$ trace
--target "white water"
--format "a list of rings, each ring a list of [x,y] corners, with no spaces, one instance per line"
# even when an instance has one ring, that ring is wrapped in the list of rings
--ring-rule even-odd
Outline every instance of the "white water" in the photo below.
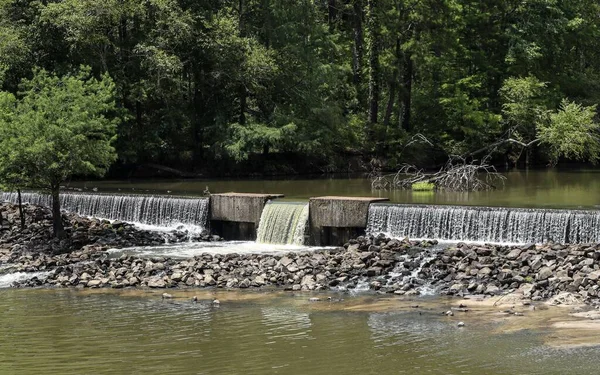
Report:
[[[189,258],[206,254],[230,254],[234,253],[239,254],[280,254],[292,252],[313,251],[320,249],[328,249],[323,247],[312,247],[296,245],[268,244],[261,244],[249,241],[226,241],[222,242],[179,243],[161,246],[134,247],[122,249],[112,249],[108,250],[109,254],[117,257],[123,254],[144,257],[152,257],[161,256],[175,258]]]
[[[266,204],[262,212],[257,234],[257,242],[264,244],[287,244],[302,245],[304,242],[304,237],[309,215],[309,204],[297,203],[276,202]]]
[[[389,277],[387,281],[387,287],[398,283],[402,285],[409,283],[417,284],[415,289],[423,296],[435,294],[435,290],[431,285],[430,280],[422,279],[419,275],[423,269],[424,266],[436,258],[435,252],[428,255],[410,259],[405,256],[400,259],[394,269],[388,273]],[[419,262],[419,266],[414,269],[409,275],[403,276],[404,264],[405,261]]]
[[[16,282],[23,282],[31,279],[35,277],[39,279],[45,279],[50,272],[14,272],[16,273],[11,273],[0,275],[0,288],[8,288],[12,286]]]
[[[384,233],[392,237],[418,239],[431,239],[455,241],[508,243],[522,244],[527,243],[541,243],[552,241],[559,243],[585,243],[600,242],[600,211],[528,209],[454,206],[415,206],[407,205],[375,204],[370,206],[367,229],[368,234]]]
[[[144,229],[158,230],[185,229],[190,232],[201,233],[206,227],[208,216],[209,198],[171,197],[167,196],[101,194],[73,193],[62,192],[60,197],[61,201],[61,208],[67,211],[76,213],[80,215],[110,220],[118,220],[133,223]],[[22,192],[22,202],[51,207],[51,199],[50,195],[31,192]],[[18,202],[17,193],[0,193],[0,201]]]

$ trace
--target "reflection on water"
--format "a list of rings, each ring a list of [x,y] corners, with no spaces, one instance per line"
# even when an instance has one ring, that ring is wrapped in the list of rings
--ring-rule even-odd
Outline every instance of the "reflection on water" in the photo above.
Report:
[[[347,178],[268,180],[231,180],[137,181],[97,181],[73,183],[72,186],[89,189],[96,187],[101,191],[115,191],[152,194],[178,194],[201,195],[207,185],[212,193],[234,192],[268,193],[283,193],[289,200],[305,200],[311,197],[334,195],[351,196],[373,196],[390,198],[391,202],[402,203],[435,204],[450,204],[519,207],[574,208],[590,208],[600,205],[600,170],[551,170],[512,171],[504,173],[507,177],[505,184],[492,191],[466,193],[462,192],[416,192],[400,190],[389,191],[371,190],[370,180],[363,178]]]
[[[282,340],[287,340],[306,339],[310,337],[311,320],[308,313],[299,312],[292,309],[277,307],[266,307],[261,309],[263,317],[262,322],[265,327],[265,333],[272,341],[267,342],[267,344],[275,344]]]
[[[107,374],[120,373],[143,374],[389,374],[595,374],[600,363],[596,348],[554,349],[543,345],[544,337],[553,333],[535,329],[500,334],[503,324],[465,315],[466,327],[458,328],[455,319],[438,314],[445,307],[442,301],[437,307],[420,310],[410,309],[393,299],[387,299],[388,311],[352,311],[353,306],[377,305],[378,297],[346,297],[344,302],[308,302],[310,294],[254,293],[238,294],[212,291],[222,301],[220,307],[213,306],[205,291],[176,292],[174,300],[162,300],[159,293],[140,291],[13,290],[5,289],[0,291],[0,372],[8,374]],[[201,302],[191,303],[190,296],[197,292]]]

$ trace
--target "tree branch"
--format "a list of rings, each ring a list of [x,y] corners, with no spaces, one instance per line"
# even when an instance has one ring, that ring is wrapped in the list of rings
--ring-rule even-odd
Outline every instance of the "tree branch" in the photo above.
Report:
[[[511,143],[516,144],[524,148],[527,148],[539,142],[541,139],[537,138],[527,143],[511,138],[503,139],[486,146],[468,154],[464,155],[464,157],[471,157],[504,144]]]

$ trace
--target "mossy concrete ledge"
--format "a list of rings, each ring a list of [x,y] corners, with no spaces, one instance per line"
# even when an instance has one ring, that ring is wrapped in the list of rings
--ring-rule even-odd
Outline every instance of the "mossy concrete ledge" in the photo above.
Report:
[[[326,196],[311,198],[309,203],[310,221],[310,242],[312,245],[325,246],[341,246],[350,239],[365,234],[365,230],[367,225],[369,206],[372,203],[389,201],[389,198],[369,197],[355,197]]]
[[[245,193],[231,193],[215,194],[211,195],[210,200],[210,210],[211,230],[227,240],[255,240],[258,226],[263,209],[266,203],[270,200],[283,197],[283,194],[267,194]]]

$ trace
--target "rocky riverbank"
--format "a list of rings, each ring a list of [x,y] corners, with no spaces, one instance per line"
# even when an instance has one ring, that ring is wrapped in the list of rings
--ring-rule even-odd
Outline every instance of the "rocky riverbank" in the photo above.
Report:
[[[595,305],[600,305],[600,244],[565,245],[555,244],[515,246],[474,245],[461,244],[441,251],[435,256],[435,260],[423,268],[422,276],[431,280],[433,285],[442,293],[450,295],[482,294],[489,295],[497,295],[515,292],[522,294],[523,298],[535,300],[555,299],[559,303],[563,298]]]
[[[259,254],[206,254],[183,260],[164,258],[144,259],[125,255],[113,260],[97,247],[88,246],[77,252],[53,256],[43,254],[23,256],[14,259],[15,271],[24,272],[51,271],[45,280],[34,279],[25,282],[24,286],[40,285],[86,287],[107,287],[120,288],[133,286],[154,288],[197,287],[241,288],[272,286],[292,290],[321,290],[333,287],[353,288],[369,279],[374,283],[380,278],[384,278],[396,267],[399,257],[406,256],[418,243],[381,238],[362,238],[345,248],[289,253],[285,255]]]
[[[399,295],[416,295],[426,292],[460,296],[471,295],[483,295],[494,296],[517,292],[525,300],[544,300],[559,297],[564,300],[567,292],[571,301],[598,304],[600,269],[596,261],[600,256],[600,246],[578,245],[509,246],[463,244],[443,249],[431,242],[419,242],[376,237],[356,239],[342,248],[279,255],[249,254],[204,255],[184,260],[165,258],[144,259],[128,256],[112,259],[100,248],[89,245],[78,251],[60,255],[30,255],[16,259],[17,271],[51,271],[45,280],[32,280],[25,282],[24,286],[43,285],[65,287],[113,287],[185,288],[194,287],[240,288],[276,287],[291,290],[314,290],[335,289],[348,290],[360,288]]]
[[[524,299],[532,301],[554,299],[558,302],[567,300],[595,305],[600,304],[600,244],[582,245],[560,245],[556,244],[513,246],[460,244],[442,247],[434,241],[415,241],[390,239],[383,236],[358,238],[339,248],[283,254],[205,254],[184,260],[165,257],[143,258],[126,255],[112,259],[105,250],[109,247],[120,247],[163,244],[165,234],[138,230],[126,223],[111,223],[69,215],[62,216],[71,239],[67,244],[50,239],[51,227],[48,211],[39,207],[27,206],[28,230],[19,231],[14,205],[0,205],[6,223],[0,235],[0,264],[10,264],[10,272],[45,272],[45,277],[27,280],[15,286],[40,286],[92,288],[103,287],[194,288],[198,287],[243,288],[275,287],[289,290],[362,289],[408,296],[429,293],[462,296],[470,295],[493,296],[516,293]],[[176,241],[186,236],[170,232],[168,240]],[[199,239],[219,239],[207,235]]]
[[[215,241],[221,239],[208,233],[192,234],[182,231],[158,232],[137,229],[133,224],[116,221],[112,222],[104,220],[83,217],[72,213],[62,213],[62,219],[67,235],[66,239],[61,240],[52,238],[52,229],[51,210],[47,208],[33,205],[24,205],[25,229],[21,230],[20,226],[21,222],[18,206],[10,203],[0,203],[0,262],[6,262],[22,256],[36,257],[42,255],[46,256],[63,253],[79,253],[84,249],[95,248],[100,251],[109,248],[119,248],[135,246],[147,246],[160,245],[167,242],[196,241]]]

